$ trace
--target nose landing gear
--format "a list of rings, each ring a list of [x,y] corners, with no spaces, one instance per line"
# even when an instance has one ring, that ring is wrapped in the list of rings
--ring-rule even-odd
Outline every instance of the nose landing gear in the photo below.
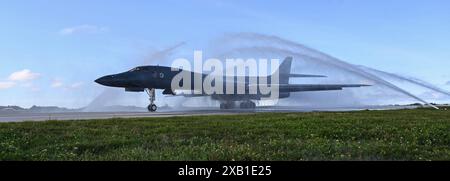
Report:
[[[155,89],[153,88],[149,89],[145,89],[147,94],[149,95],[149,99],[150,103],[148,107],[147,107],[150,112],[155,112],[157,110],[157,106],[154,103],[154,102],[156,99],[155,93]]]

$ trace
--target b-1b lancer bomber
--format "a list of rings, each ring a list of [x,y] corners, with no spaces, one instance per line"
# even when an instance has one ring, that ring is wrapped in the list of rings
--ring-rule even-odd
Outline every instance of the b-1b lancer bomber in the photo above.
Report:
[[[154,103],[155,99],[155,89],[162,89],[164,95],[174,95],[177,90],[173,88],[173,80],[182,72],[194,81],[189,81],[191,85],[184,89],[179,91],[191,91],[196,93],[188,94],[178,94],[186,97],[209,96],[213,99],[220,101],[220,109],[231,109],[236,107],[239,102],[239,108],[244,109],[252,109],[256,108],[255,100],[269,99],[272,96],[259,90],[253,92],[249,90],[255,87],[263,86],[270,87],[277,87],[278,94],[275,98],[288,98],[291,92],[320,91],[341,90],[344,88],[370,86],[363,84],[289,84],[289,78],[312,77],[325,77],[327,76],[317,75],[295,74],[291,73],[291,69],[292,57],[287,57],[273,74],[264,76],[239,76],[235,75],[230,78],[225,76],[215,80],[212,84],[223,84],[220,89],[226,92],[225,88],[232,84],[236,87],[244,88],[245,92],[239,92],[235,90],[225,93],[206,93],[201,87],[199,88],[194,85],[195,79],[200,79],[201,83],[211,74],[206,74],[163,66],[140,66],[122,73],[104,76],[94,81],[105,86],[125,88],[125,91],[136,92],[147,92],[149,96],[150,104],[147,109],[151,112],[157,111],[157,107]],[[278,78],[276,85],[273,81],[275,74]],[[255,85],[250,80],[258,80]],[[181,81],[176,83],[181,85],[185,82]],[[265,82],[259,81],[264,77]]]

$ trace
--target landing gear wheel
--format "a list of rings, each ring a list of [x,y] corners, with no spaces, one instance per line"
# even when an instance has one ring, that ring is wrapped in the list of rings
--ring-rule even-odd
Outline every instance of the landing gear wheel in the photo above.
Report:
[[[153,88],[149,89],[145,89],[147,93],[149,96],[150,105],[147,107],[150,112],[155,112],[157,110],[157,106],[154,103],[155,99],[156,100],[155,96],[156,98],[155,93],[155,89]]]
[[[241,102],[240,104],[240,108],[243,109],[254,109],[256,108],[256,104],[254,102],[250,101],[244,101],[246,102]]]
[[[256,108],[256,104],[253,102],[251,102],[251,108],[254,109]]]
[[[157,106],[155,104],[151,104],[147,107],[150,112],[155,112],[157,110]]]
[[[234,107],[234,102],[224,102],[226,103],[221,103],[220,105],[220,109],[233,109]]]
[[[247,108],[247,102],[244,102],[240,103],[240,108],[243,109]]]

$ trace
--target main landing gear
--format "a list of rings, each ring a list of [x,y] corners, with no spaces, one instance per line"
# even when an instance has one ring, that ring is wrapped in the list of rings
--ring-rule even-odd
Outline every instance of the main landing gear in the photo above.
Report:
[[[220,104],[220,109],[230,109],[234,108],[234,102],[230,101],[225,102]]]
[[[241,102],[239,106],[240,109],[254,109],[256,108],[256,104],[254,102],[250,101],[243,101],[245,102]],[[233,101],[226,101],[228,102],[224,102],[220,104],[220,109],[231,109],[235,108],[235,105]]]
[[[145,89],[145,90],[149,96],[149,99],[150,103],[148,107],[147,107],[150,112],[155,112],[157,110],[157,106],[154,104],[155,98],[156,100],[155,95],[155,89],[153,88],[149,89]]]
[[[240,103],[240,108],[243,109],[254,109],[256,108],[256,104],[254,102],[250,101],[245,101]]]

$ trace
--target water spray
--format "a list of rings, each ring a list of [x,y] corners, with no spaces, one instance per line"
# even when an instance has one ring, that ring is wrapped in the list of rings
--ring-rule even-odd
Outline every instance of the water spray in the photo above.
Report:
[[[377,76],[363,70],[354,65],[348,63],[333,57],[329,55],[301,44],[287,40],[282,39],[278,37],[274,36],[263,35],[255,33],[237,33],[235,34],[228,34],[223,40],[229,42],[234,39],[240,40],[244,39],[255,40],[260,40],[271,44],[278,44],[287,46],[291,49],[298,49],[296,50],[290,50],[287,48],[280,48],[264,46],[258,46],[239,48],[232,49],[229,53],[234,51],[243,52],[248,51],[269,52],[293,56],[301,57],[307,60],[311,60],[327,65],[339,68],[363,77],[402,93],[436,109],[440,109],[439,108],[416,96],[405,90],[386,81],[382,79]]]

